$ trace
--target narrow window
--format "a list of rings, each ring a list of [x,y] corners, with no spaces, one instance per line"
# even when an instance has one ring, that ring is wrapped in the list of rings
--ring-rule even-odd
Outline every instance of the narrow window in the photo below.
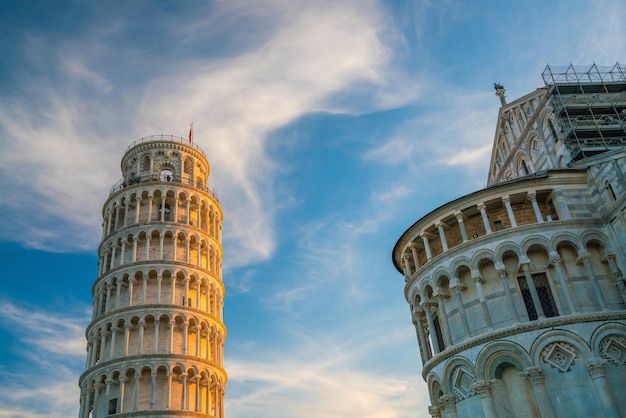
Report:
[[[545,273],[539,273],[531,275],[539,300],[540,304],[546,317],[554,317],[559,315],[549,284],[548,279]],[[524,304],[530,320],[536,320],[538,315],[533,302],[531,292],[525,276],[518,277],[518,281]]]
[[[503,230],[504,229],[502,221],[498,220],[494,221],[494,229],[497,231]]]
[[[553,317],[558,316],[558,312],[549,284],[547,276],[545,273],[541,273],[532,275],[533,281],[535,285],[539,298],[542,308],[546,317]]]
[[[116,414],[117,410],[117,398],[112,398],[114,399],[110,399],[108,405],[108,413],[109,415],[114,414]]]
[[[521,163],[522,168],[525,175],[529,175],[530,173],[530,172],[526,163],[525,160],[522,160]]]
[[[538,317],[536,310],[534,306],[531,294],[525,276],[518,277],[518,281],[523,301],[530,321],[536,320]]]
[[[612,185],[607,181],[606,183],[606,187],[608,190],[610,195],[614,201],[617,200],[616,197],[616,195],[613,188],[612,189]]]
[[[435,336],[436,338],[441,352],[445,350],[445,345],[443,339],[442,333],[441,326],[438,316],[433,317],[433,319],[434,324],[435,328]]]

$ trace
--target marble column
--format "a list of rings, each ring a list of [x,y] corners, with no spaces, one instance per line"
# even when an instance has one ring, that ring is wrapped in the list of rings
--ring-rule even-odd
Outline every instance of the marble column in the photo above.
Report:
[[[410,277],[412,273],[411,270],[409,261],[409,257],[408,255],[404,255],[402,258],[404,262],[404,266],[405,272],[404,270],[405,276],[406,278]]]
[[[422,353],[422,359],[424,363],[428,361],[432,356],[428,342],[425,333],[422,319],[424,314],[423,310],[420,309],[413,312],[413,322],[415,326],[419,344],[421,355]]]
[[[486,234],[490,234],[493,232],[492,231],[489,220],[486,210],[486,206],[484,202],[481,202],[477,204],[477,208],[479,209],[485,230]]]
[[[517,227],[517,223],[512,208],[510,201],[510,196],[506,195],[502,197],[503,204],[504,203],[511,226],[513,228]]]
[[[125,394],[125,385],[128,380],[125,376],[120,376],[119,379],[119,385],[118,404],[117,413],[120,414],[124,412],[125,412],[124,398]]]
[[[434,355],[438,354],[441,350],[438,343],[436,335],[436,330],[430,309],[432,303],[427,301],[421,304],[422,308],[426,316],[428,326],[428,330],[431,337],[432,346],[434,353]]]
[[[462,212],[458,211],[454,213],[454,214],[457,220],[459,228],[463,242],[467,242],[468,238],[466,230],[464,223],[464,216]]]
[[[422,238],[425,251],[426,252],[427,260],[431,260],[432,258],[432,252],[429,243],[429,239],[426,233],[423,233],[419,236]]]
[[[479,270],[472,270],[472,278],[475,284],[475,287],[478,295],[481,308],[485,322],[488,328],[493,328],[492,319],[488,308],[487,303],[482,285],[485,281],[480,275]]]
[[[478,393],[480,400],[481,405],[483,410],[484,418],[497,418],[493,401],[492,388],[491,382],[483,380],[479,380],[473,383],[472,388]]]
[[[526,378],[530,383],[538,409],[540,412],[542,418],[555,418],[556,416],[548,395],[545,384],[545,374],[541,367],[534,366],[527,368],[522,372],[522,376]]]
[[[438,315],[443,335],[443,339],[446,347],[450,347],[452,344],[452,340],[450,331],[449,326],[447,314],[445,308],[444,299],[449,298],[449,294],[443,292],[438,287],[437,293],[432,296],[437,301],[438,307]]]
[[[99,418],[100,416],[98,408],[100,391],[105,386],[101,383],[96,383],[94,386],[94,393],[93,410],[91,418]]]
[[[589,253],[584,253],[579,256],[579,262],[582,261],[584,265],[587,275],[590,280],[595,295],[602,310],[606,310],[607,306],[604,298],[597,278],[595,274],[591,265]]]
[[[152,373],[151,376],[151,381],[150,402],[149,407],[151,411],[152,410],[155,409],[155,399],[156,383],[157,373]]]
[[[471,338],[471,333],[464,305],[462,298],[461,292],[466,289],[466,286],[456,277],[452,284],[451,289],[455,296],[455,298],[460,317],[461,323],[463,327],[465,338]]]
[[[442,395],[439,400],[442,407],[446,415],[446,418],[457,418],[458,416],[456,405],[456,401],[454,395]]]
[[[419,259],[418,255],[417,250],[417,245],[413,243],[410,246],[411,251],[415,268],[416,272],[420,267]]]
[[[550,253],[550,263],[554,268],[558,279],[565,295],[567,304],[571,314],[577,313],[577,305],[574,301],[574,295],[570,283],[567,279],[561,265],[561,259],[558,253]]]
[[[545,221],[542,215],[536,199],[536,193],[535,191],[531,191],[529,192],[528,193],[528,198],[531,202],[532,207],[537,221],[539,223],[544,223]]]
[[[615,258],[616,258],[615,254],[608,254],[607,258],[613,278],[620,293],[623,302],[626,303],[626,284],[624,278],[617,265]]]
[[[605,374],[606,360],[599,358],[589,358],[586,362],[587,370],[592,380],[595,392],[598,400],[607,418],[619,418],[620,416],[617,406],[612,394]]]
[[[442,246],[442,251],[445,252],[449,249],[445,234],[444,227],[445,224],[441,221],[434,223],[438,230],[440,239]]]

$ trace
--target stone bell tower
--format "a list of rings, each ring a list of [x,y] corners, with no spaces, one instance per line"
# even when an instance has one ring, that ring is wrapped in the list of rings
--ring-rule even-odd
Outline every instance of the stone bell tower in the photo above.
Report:
[[[227,375],[223,367],[223,350],[226,331],[222,315],[223,298],[221,229],[223,213],[216,195],[208,186],[210,165],[202,150],[185,138],[163,135],[156,135],[138,139],[126,150],[121,163],[122,177],[112,189],[103,207],[102,240],[99,249],[99,273],[92,287],[93,299],[92,320],[85,333],[88,341],[85,370],[79,381],[81,392],[79,418],[99,418],[109,416],[156,417],[224,417],[224,391]]]

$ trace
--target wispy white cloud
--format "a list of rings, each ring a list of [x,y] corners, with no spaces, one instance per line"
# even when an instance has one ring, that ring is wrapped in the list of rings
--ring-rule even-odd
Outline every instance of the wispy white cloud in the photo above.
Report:
[[[3,194],[13,196],[11,204],[15,211],[23,210],[27,202],[35,223],[7,224],[5,239],[17,239],[26,245],[55,251],[92,248],[97,244],[100,206],[106,195],[106,189],[117,180],[117,160],[132,136],[171,131],[195,121],[196,139],[206,150],[214,168],[213,179],[227,212],[225,234],[231,267],[266,259],[275,249],[274,224],[278,198],[274,191],[274,180],[281,170],[267,153],[268,134],[308,113],[322,111],[358,111],[367,102],[370,109],[402,104],[415,96],[403,84],[400,71],[392,65],[393,48],[381,37],[388,22],[376,2],[320,1],[296,5],[281,1],[267,1],[267,11],[262,7],[250,8],[248,3],[228,2],[214,6],[216,16],[230,16],[233,24],[252,16],[262,22],[252,26],[260,36],[247,36],[231,56],[195,55],[168,60],[167,56],[147,55],[145,50],[137,57],[125,47],[116,56],[115,35],[133,22],[121,19],[106,30],[96,29],[85,35],[84,46],[79,39],[68,40],[56,49],[40,40],[30,46],[46,51],[60,67],[50,72],[63,74],[61,81],[24,78],[24,84],[32,83],[41,116],[33,116],[34,101],[29,98],[16,98],[0,107],[0,124],[3,138],[8,138],[8,151],[0,156],[0,174],[4,177]],[[203,39],[214,43],[233,29],[220,22],[221,33],[215,33],[215,20],[201,14],[185,16],[185,26],[166,24],[161,36],[200,48]],[[115,82],[116,69],[106,64],[120,59],[147,72],[146,80],[128,87]],[[357,100],[341,94],[349,88],[360,90]],[[84,87],[85,82],[94,88],[89,94]]]
[[[465,171],[472,173],[472,179],[464,178],[463,184],[475,184],[479,177],[474,176],[486,176],[497,113],[496,99],[492,95],[481,92],[460,92],[432,96],[432,108],[405,122],[396,128],[395,132],[378,146],[367,151],[363,157],[368,161],[377,161],[385,165],[402,167],[406,173],[399,177],[395,187],[406,187],[410,189],[417,179],[426,179],[444,170],[446,166],[462,166]]]
[[[78,305],[62,313],[57,310],[47,310],[21,301],[0,297],[0,328],[12,335],[12,339],[4,342],[4,349],[12,351],[27,367],[20,366],[13,369],[5,365],[0,371],[0,383],[4,389],[0,393],[0,417],[20,417],[31,418],[48,417],[59,418],[77,415],[79,398],[78,377],[84,364],[85,344],[84,330],[89,320],[89,310],[87,306]]]
[[[380,418],[417,416],[426,417],[428,412],[418,406],[428,402],[427,391],[418,389],[425,384],[419,382],[417,374],[411,377],[387,371],[383,373],[372,359],[397,345],[402,345],[407,338],[407,334],[402,330],[387,329],[382,335],[379,328],[381,324],[364,320],[370,326],[353,329],[316,334],[294,324],[283,326],[292,330],[296,343],[278,354],[257,354],[255,360],[244,360],[242,356],[227,361],[231,388],[235,386],[235,393],[231,390],[227,404],[228,413],[239,417],[260,416],[313,418],[318,417],[357,417]]]

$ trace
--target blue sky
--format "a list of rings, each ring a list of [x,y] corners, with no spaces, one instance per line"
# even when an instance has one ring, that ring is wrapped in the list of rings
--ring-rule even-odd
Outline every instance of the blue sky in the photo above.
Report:
[[[212,165],[211,181],[224,208],[226,362],[229,377],[225,410],[228,418],[291,418],[336,417],[383,418],[427,417],[428,394],[421,378],[417,341],[403,293],[403,277],[393,269],[390,254],[396,240],[416,219],[449,200],[484,186],[499,103],[491,83],[504,83],[510,101],[541,86],[544,65],[590,64],[611,65],[626,57],[626,4],[619,1],[376,1],[372,0],[292,1],[31,1],[3,0],[0,7],[0,185],[5,214],[0,219],[0,400],[0,417],[77,417],[79,376],[83,369],[85,354],[84,328],[89,321],[92,283],[96,277],[102,205],[120,174],[119,161],[128,144],[143,136],[162,133],[185,136],[193,120],[195,141],[205,150]]]

